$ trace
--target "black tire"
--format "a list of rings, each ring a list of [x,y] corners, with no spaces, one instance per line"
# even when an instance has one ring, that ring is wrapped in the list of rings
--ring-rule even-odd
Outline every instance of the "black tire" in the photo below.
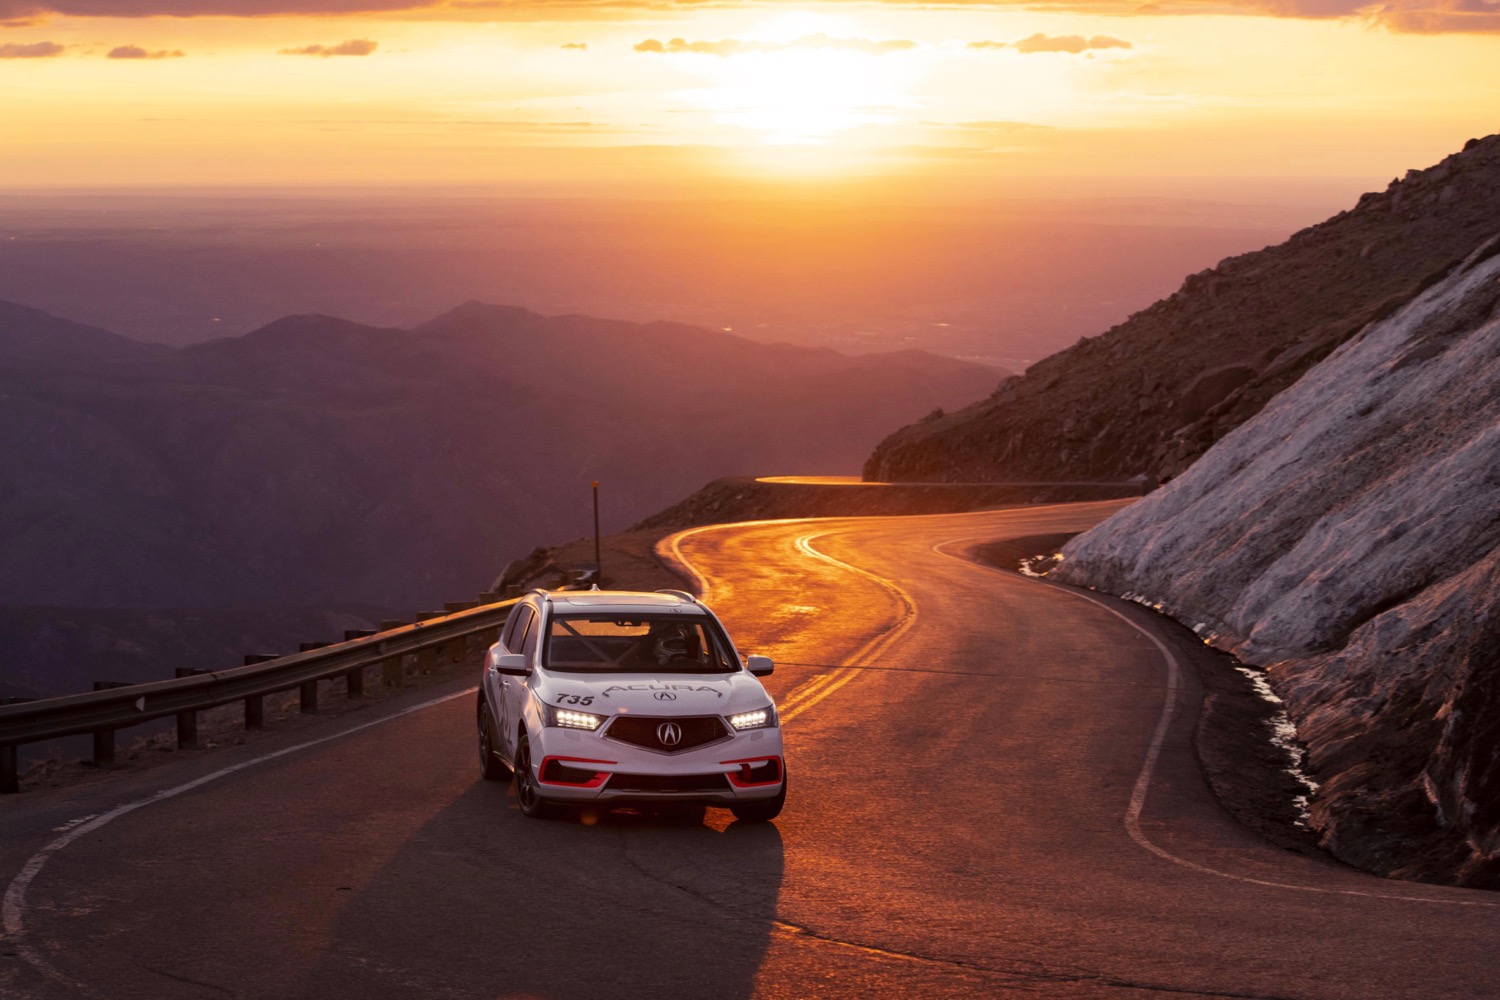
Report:
[[[516,797],[518,805],[525,816],[538,819],[550,818],[556,811],[555,806],[542,797],[531,764],[531,756],[528,737],[522,732],[518,742],[515,762],[514,775]]]
[[[737,821],[749,823],[758,823],[767,822],[777,817],[783,809],[786,798],[788,781],[784,770],[780,792],[773,798],[737,804],[730,807]]]
[[[496,746],[493,736],[493,727],[489,709],[485,701],[479,700],[477,708],[478,749],[481,776],[483,780],[493,782],[503,782],[511,779],[511,772],[496,751]]]

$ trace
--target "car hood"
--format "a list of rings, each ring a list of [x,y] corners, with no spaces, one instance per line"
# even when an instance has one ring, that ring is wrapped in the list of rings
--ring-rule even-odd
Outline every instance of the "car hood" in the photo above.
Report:
[[[590,674],[564,673],[538,670],[533,688],[546,704],[558,704],[560,698],[567,698],[566,707],[583,706],[571,700],[571,696],[593,698],[584,710],[602,714],[646,714],[660,716],[725,715],[764,707],[771,699],[757,678],[745,671],[729,675],[643,674]]]

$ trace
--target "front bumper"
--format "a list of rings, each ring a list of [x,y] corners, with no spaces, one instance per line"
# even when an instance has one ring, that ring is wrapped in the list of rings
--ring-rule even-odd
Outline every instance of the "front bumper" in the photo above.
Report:
[[[780,728],[740,733],[706,746],[674,754],[662,754],[588,732],[546,727],[533,743],[532,752],[539,792],[549,801],[581,803],[684,802],[724,805],[768,799],[780,794],[785,775]]]

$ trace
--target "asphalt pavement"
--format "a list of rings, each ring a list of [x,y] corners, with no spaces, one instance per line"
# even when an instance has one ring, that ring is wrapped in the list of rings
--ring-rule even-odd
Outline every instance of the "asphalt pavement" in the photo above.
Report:
[[[521,817],[509,789],[478,780],[468,682],[453,683],[290,735],[79,788],[28,793],[0,802],[0,885],[5,885],[0,994],[8,998],[702,997],[1195,996],[1343,998],[1500,996],[1500,898],[1488,893],[1391,882],[1270,846],[1237,825],[1210,795],[1191,747],[1201,694],[1194,673],[1143,612],[978,565],[965,554],[985,540],[1081,530],[1119,505],[1114,502],[925,517],[779,522],[699,528],[671,539],[671,552],[696,576],[741,649],[778,660],[769,685],[783,710],[790,789],[786,811],[771,825],[736,824],[723,809],[659,817],[624,813],[541,823]]]

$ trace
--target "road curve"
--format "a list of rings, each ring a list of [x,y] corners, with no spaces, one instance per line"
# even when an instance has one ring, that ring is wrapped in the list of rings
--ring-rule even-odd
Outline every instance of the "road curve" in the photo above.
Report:
[[[456,684],[434,703],[348,733],[265,760],[228,752],[181,762],[102,790],[32,794],[4,805],[0,866],[5,892],[0,991],[5,997],[732,997],[1041,995],[1062,997],[1195,996],[1345,998],[1499,996],[1500,899],[1488,893],[1395,883],[1267,846],[1234,824],[1206,790],[1190,745],[1200,695],[1179,634],[1156,634],[1141,610],[987,569],[963,557],[979,541],[1082,529],[1118,505],[1110,502],[926,517],[758,523],[693,529],[668,544],[704,586],[742,648],[778,658],[772,688],[784,710],[791,789],[787,809],[773,826],[733,825],[727,812],[665,819],[614,813],[591,823],[524,820],[506,789],[478,781],[471,739],[472,697]]]

